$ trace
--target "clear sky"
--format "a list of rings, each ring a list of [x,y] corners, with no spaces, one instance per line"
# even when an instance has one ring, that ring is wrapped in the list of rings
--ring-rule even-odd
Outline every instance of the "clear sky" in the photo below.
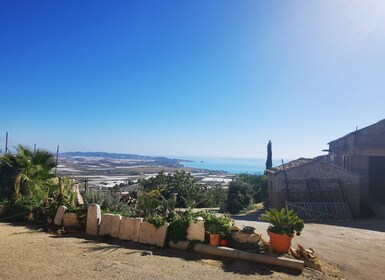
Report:
[[[173,156],[266,157],[266,146],[269,139],[273,141],[273,157],[287,159],[318,156],[329,141],[385,118],[385,1],[354,0],[302,1],[243,0],[235,1],[214,0],[104,1],[35,1],[1,0],[0,5],[0,147],[4,151],[5,131],[9,132],[10,145],[25,144],[55,151],[58,144],[62,151],[100,151]]]

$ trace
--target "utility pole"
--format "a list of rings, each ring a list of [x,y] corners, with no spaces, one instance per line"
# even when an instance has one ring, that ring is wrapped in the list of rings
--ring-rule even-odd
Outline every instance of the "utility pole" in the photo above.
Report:
[[[34,144],[34,154],[36,154],[36,144]]]
[[[6,139],[5,150],[5,154],[7,154],[8,146],[8,132],[6,132]]]
[[[58,158],[59,150],[59,145],[57,146],[56,159],[55,174],[57,173]]]

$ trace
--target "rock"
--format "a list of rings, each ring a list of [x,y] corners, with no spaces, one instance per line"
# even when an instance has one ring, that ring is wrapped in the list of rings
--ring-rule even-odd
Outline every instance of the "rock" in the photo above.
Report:
[[[119,232],[121,217],[121,215],[117,214],[104,214],[101,216],[101,220],[99,230],[99,235],[102,236],[106,235],[109,236],[113,237],[117,237],[119,236]]]
[[[75,185],[73,189],[75,193],[75,197],[74,201],[75,205],[79,206],[83,206],[84,205],[84,201],[82,195],[80,193],[79,189],[79,185],[77,185],[79,184]]]
[[[119,232],[119,239],[126,240],[131,240],[135,242],[139,242],[139,238],[140,228],[143,221],[143,218],[135,218],[123,217],[121,220]]]
[[[241,230],[238,226],[234,225],[231,226],[231,231],[240,231]]]
[[[249,243],[258,243],[261,237],[261,234],[252,234],[248,236],[247,241]]]
[[[205,231],[204,222],[203,218],[200,220],[198,220],[194,222],[190,222],[187,232],[187,239],[190,240],[197,240],[203,242],[205,239]]]
[[[233,234],[233,236],[234,240],[240,243],[247,243],[248,241],[247,242],[249,235],[250,234],[247,234],[241,231],[238,232]]]
[[[60,226],[62,223],[62,219],[64,214],[67,209],[67,207],[65,206],[59,206],[57,210],[56,216],[55,216],[54,220],[54,224],[58,226]]]
[[[122,216],[118,214],[115,214],[111,219],[111,237],[116,237],[116,239],[119,235],[120,226],[121,222]]]
[[[165,224],[158,228],[157,228],[153,225],[145,221],[144,221],[140,227],[139,242],[142,243],[154,245],[162,247],[164,247],[166,234],[167,233],[168,223]]]
[[[76,213],[65,213],[63,216],[63,226],[66,227],[77,227],[78,225],[78,217]]]
[[[255,232],[255,228],[250,226],[245,226],[242,230],[244,233],[249,234],[254,234]]]
[[[90,235],[97,236],[98,234],[98,229],[101,219],[101,210],[99,205],[97,204],[92,204],[88,206],[87,215],[86,233]]]

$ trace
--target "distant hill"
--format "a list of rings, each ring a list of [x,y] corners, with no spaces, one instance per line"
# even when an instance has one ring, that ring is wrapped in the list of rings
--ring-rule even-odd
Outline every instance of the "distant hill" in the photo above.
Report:
[[[60,153],[60,156],[67,157],[90,157],[107,158],[112,159],[143,160],[150,160],[154,161],[179,163],[184,161],[188,161],[189,160],[177,159],[172,159],[165,157],[157,157],[147,156],[132,154],[117,153],[97,152],[82,152],[76,151],[78,152],[70,152]]]

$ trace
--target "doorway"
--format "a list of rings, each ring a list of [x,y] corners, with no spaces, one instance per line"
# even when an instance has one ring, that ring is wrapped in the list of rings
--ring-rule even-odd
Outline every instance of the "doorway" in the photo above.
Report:
[[[374,201],[378,203],[385,204],[385,157],[370,157],[369,162],[369,197]]]

